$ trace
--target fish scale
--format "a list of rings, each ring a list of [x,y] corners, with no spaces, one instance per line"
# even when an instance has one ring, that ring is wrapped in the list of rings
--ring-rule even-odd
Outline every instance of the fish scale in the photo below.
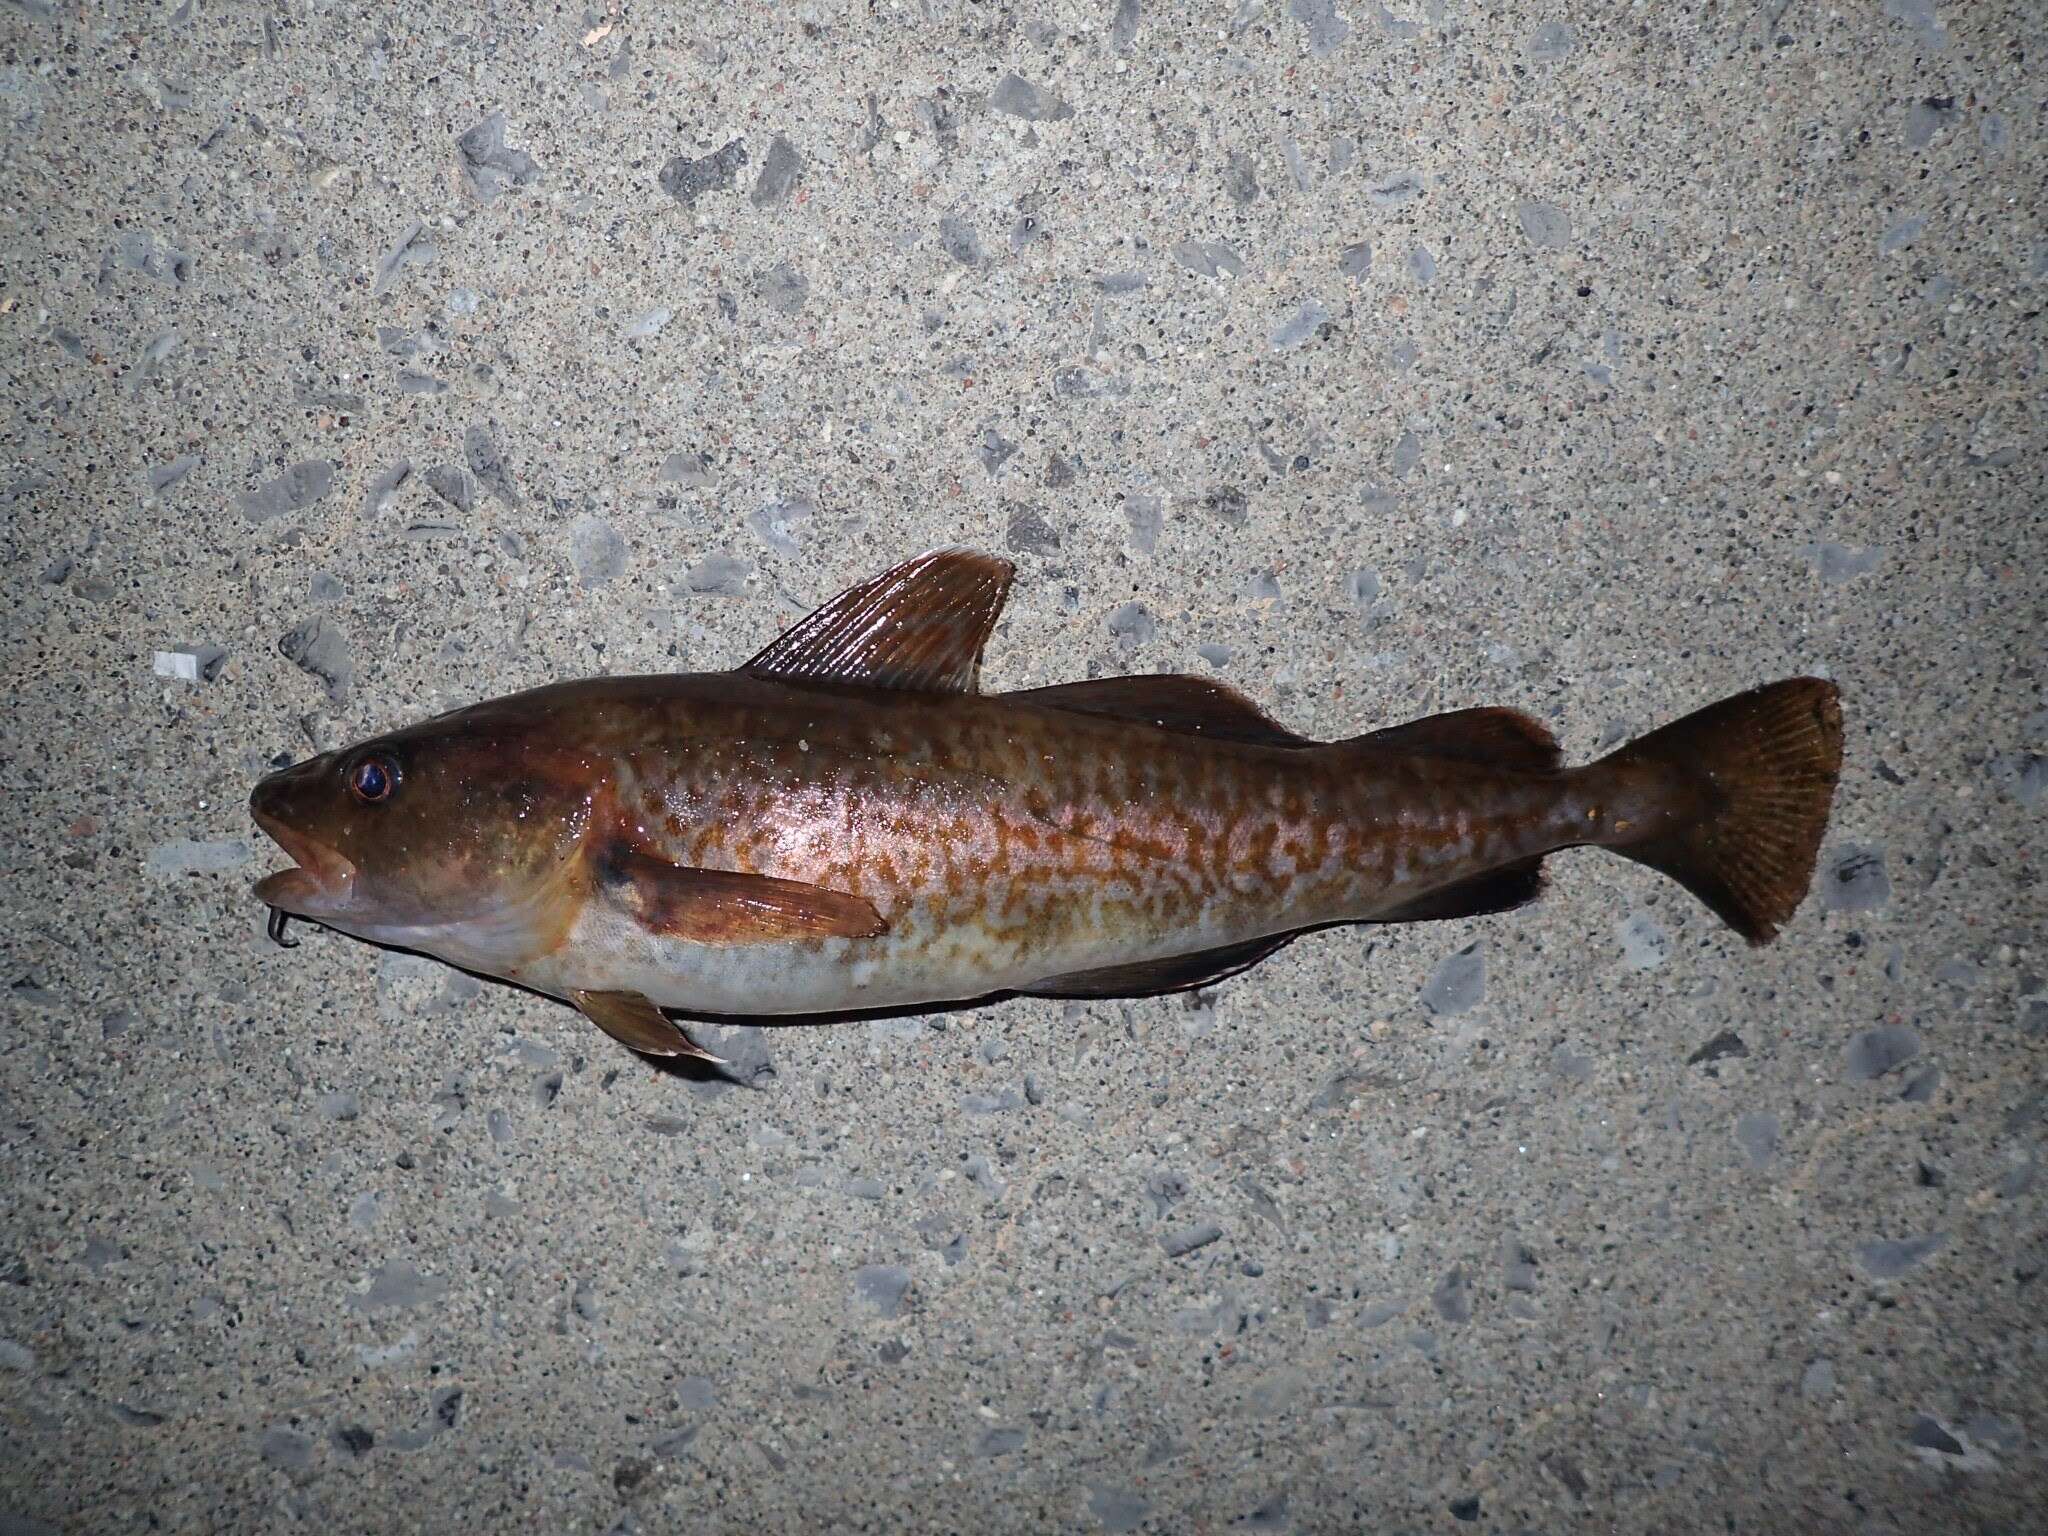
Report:
[[[1840,766],[1840,717],[1832,684],[1797,678],[1719,702],[1585,767],[1565,769],[1544,725],[1511,709],[1464,709],[1330,744],[1297,737],[1220,682],[1175,676],[1104,679],[989,696],[978,689],[979,660],[1012,577],[1008,563],[964,551],[934,551],[847,590],[732,673],[585,679],[486,702],[272,774],[251,795],[256,819],[299,864],[258,886],[272,906],[361,937],[423,951],[569,1000],[629,1046],[656,1054],[704,1054],[664,1013],[784,1015],[949,1003],[1009,990],[1087,997],[1188,988],[1234,974],[1304,930],[1340,923],[1453,918],[1511,909],[1539,894],[1543,856],[1576,845],[1604,846],[1679,879],[1753,941],[1767,940],[1804,896]]]

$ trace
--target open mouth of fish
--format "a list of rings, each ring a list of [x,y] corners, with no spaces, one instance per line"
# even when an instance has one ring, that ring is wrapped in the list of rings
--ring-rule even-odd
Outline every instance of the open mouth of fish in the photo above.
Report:
[[[318,918],[335,913],[348,904],[357,874],[354,864],[334,850],[306,836],[274,816],[259,810],[251,811],[258,826],[292,859],[296,867],[267,875],[255,885],[256,898],[275,909],[303,917]]]

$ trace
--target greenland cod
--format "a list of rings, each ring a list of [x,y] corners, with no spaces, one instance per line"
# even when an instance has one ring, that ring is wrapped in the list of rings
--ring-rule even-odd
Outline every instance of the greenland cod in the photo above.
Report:
[[[253,819],[296,863],[256,886],[281,940],[286,914],[566,999],[623,1044],[653,1056],[709,1056],[664,1009],[700,1015],[801,1015],[953,1003],[1004,992],[1077,999],[1202,987],[1247,969],[1307,929],[1500,913],[1538,897],[1546,855],[1575,846],[1603,847],[1673,877],[1754,944],[1771,940],[1805,896],[1839,772],[1842,730],[1835,686],[1815,677],[1779,681],[1713,704],[1586,766],[1567,767],[1544,724],[1511,708],[1461,709],[1328,744],[1298,736],[1221,682],[1178,674],[1107,678],[991,695],[978,691],[979,662],[1013,576],[1007,561],[954,548],[924,554],[842,593],[732,672],[581,679],[479,703],[271,774],[251,794]]]

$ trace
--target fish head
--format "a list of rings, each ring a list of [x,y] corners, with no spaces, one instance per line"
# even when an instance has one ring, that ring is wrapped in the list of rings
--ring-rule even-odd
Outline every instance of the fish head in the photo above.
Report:
[[[492,967],[543,951],[550,925],[559,926],[604,774],[601,765],[517,721],[472,710],[317,756],[264,777],[250,795],[251,817],[295,863],[257,883],[256,897],[275,908],[369,940],[463,956],[463,962]]]

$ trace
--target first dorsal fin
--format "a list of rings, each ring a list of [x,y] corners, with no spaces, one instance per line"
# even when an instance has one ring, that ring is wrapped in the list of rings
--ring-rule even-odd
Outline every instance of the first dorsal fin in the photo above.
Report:
[[[1140,722],[1165,729],[1208,737],[1293,748],[1317,745],[1274,721],[1243,693],[1215,680],[1184,674],[1154,674],[1095,679],[1014,692],[1004,698],[1074,712]]]
[[[937,693],[976,692],[981,654],[1001,611],[1014,570],[1009,561],[970,550],[947,548],[929,551],[843,592],[791,627],[744,666],[746,673],[789,681],[841,684]]]
[[[1461,759],[1492,766],[1538,771],[1556,770],[1562,766],[1562,754],[1556,739],[1542,722],[1520,711],[1501,707],[1481,707],[1438,714],[1350,739],[1345,745],[1364,746],[1423,756]]]

